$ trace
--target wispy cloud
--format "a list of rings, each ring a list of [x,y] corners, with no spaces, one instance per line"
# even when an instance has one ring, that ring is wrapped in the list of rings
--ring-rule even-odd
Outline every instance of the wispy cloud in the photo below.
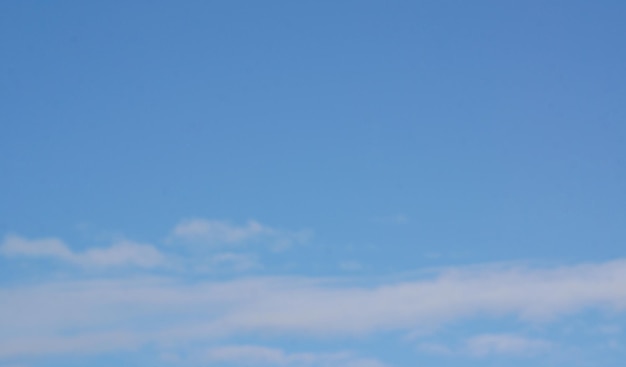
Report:
[[[13,258],[48,259],[75,266],[98,269],[118,267],[133,267],[146,269],[166,266],[184,273],[196,272],[231,271],[239,272],[262,268],[259,258],[263,249],[278,251],[286,249],[294,244],[306,242],[311,236],[311,231],[294,231],[280,230],[252,221],[240,226],[223,221],[200,219],[193,219],[180,222],[163,241],[186,245],[184,250],[166,246],[159,249],[153,245],[139,243],[124,239],[115,241],[107,247],[92,247],[77,252],[60,239],[52,237],[31,239],[13,234],[6,235],[0,242],[0,257]],[[260,245],[255,249],[247,248],[245,245],[254,243]]]
[[[552,343],[548,341],[540,339],[533,339],[522,336],[511,334],[484,334],[469,338],[466,342],[466,349],[469,354],[482,357],[494,354],[517,355],[533,355],[539,353],[548,351],[552,347]]]
[[[0,246],[0,253],[7,257],[22,257],[45,258],[53,259],[84,267],[135,266],[145,268],[150,268],[165,264],[165,258],[157,249],[152,246],[125,240],[115,242],[111,246],[104,248],[94,248],[81,252],[74,252],[61,240],[53,238],[36,239],[32,240],[15,235],[7,235]]]
[[[52,350],[71,350],[52,346],[64,331],[79,328],[86,335],[111,335],[132,330],[137,339],[128,337],[127,347],[136,343],[163,342],[174,344],[200,339],[225,340],[233,336],[263,334],[308,336],[363,335],[392,330],[408,332],[418,328],[445,324],[454,320],[487,317],[515,316],[521,320],[544,321],[592,308],[609,309],[620,312],[626,308],[626,259],[612,262],[543,269],[496,267],[450,269],[432,278],[380,284],[376,287],[352,286],[340,280],[289,277],[251,278],[221,282],[192,282],[163,278],[72,281],[14,287],[1,289],[2,311],[0,315],[0,350],[4,356],[23,353],[45,353]],[[482,335],[467,341],[467,350],[479,355],[540,349],[546,344],[509,335]],[[150,324],[149,330],[139,326]],[[16,345],[16,340],[22,340],[24,344]]]
[[[466,339],[461,343],[457,343],[453,345],[449,345],[442,343],[423,342],[418,345],[418,350],[421,352],[443,356],[460,355],[466,355],[476,357],[486,357],[494,355],[525,356],[531,356],[548,352],[553,348],[553,343],[544,339],[534,338],[530,338],[520,335],[508,333],[503,333],[499,334],[479,334]]]
[[[137,336],[131,333],[121,332],[106,332],[104,333],[93,333],[76,336],[35,336],[19,338],[15,337],[0,343],[0,358],[31,357],[53,355],[74,354],[78,354],[82,355],[124,350],[132,350],[136,348],[140,345],[141,341]]]
[[[242,226],[236,226],[224,221],[200,219],[191,219],[179,223],[173,230],[173,236],[184,240],[214,245],[221,244],[230,244],[243,242],[260,236],[273,234],[274,230],[255,221],[250,221],[246,224]]]
[[[174,228],[169,239],[176,241],[181,241],[189,243],[212,246],[233,245],[262,240],[266,241],[273,249],[278,250],[285,249],[293,244],[306,241],[311,235],[310,231],[300,231],[296,232],[279,230],[262,224],[256,221],[252,220],[243,225],[234,225],[229,222],[225,221],[196,218],[183,221]]]
[[[359,357],[347,352],[335,353],[288,353],[281,349],[252,345],[235,345],[233,346],[223,346],[211,348],[206,352],[205,357],[208,361],[215,363],[251,366],[334,366],[340,365],[350,367],[383,367],[387,365],[375,359],[365,358]]]
[[[329,334],[359,334],[391,329],[400,329],[437,323],[479,315],[515,315],[521,319],[539,321],[557,317],[591,307],[608,307],[622,310],[626,305],[626,262],[622,260],[608,263],[576,266],[553,269],[453,269],[445,272],[434,279],[412,281],[382,285],[376,288],[314,286],[304,283],[285,290],[274,289],[241,312],[226,315],[220,322],[233,328],[252,329],[268,329],[286,332]]]

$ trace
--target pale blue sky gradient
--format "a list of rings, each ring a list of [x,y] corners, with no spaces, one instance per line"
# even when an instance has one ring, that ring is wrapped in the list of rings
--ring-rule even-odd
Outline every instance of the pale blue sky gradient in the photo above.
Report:
[[[626,115],[626,2],[604,1],[132,1],[85,2],[3,1],[0,9],[0,330],[0,366],[210,365],[411,366],[620,366],[625,357],[626,264]],[[236,293],[242,279],[262,282],[259,298],[231,301],[251,314],[224,314],[220,301],[201,298],[216,283]],[[134,299],[94,306],[85,294],[108,291],[101,281],[137,294],[168,293],[163,304]],[[518,298],[498,292],[490,302],[471,296],[500,285],[544,299],[536,306],[551,317],[527,317],[533,306]],[[333,331],[333,316],[345,321],[361,301],[373,305],[390,288],[389,302],[342,331]],[[70,336],[85,339],[101,331],[133,334],[101,349],[57,341]],[[300,320],[319,314],[328,331],[307,324],[290,329],[281,316],[267,326],[266,306]],[[193,320],[216,323],[192,336],[170,336]],[[27,308],[45,297],[77,299],[72,312],[63,304]],[[283,285],[298,302],[268,306]],[[34,317],[32,312],[50,314],[40,327],[14,321]],[[403,293],[402,283],[421,287],[415,299]],[[101,307],[120,310],[93,324]],[[323,313],[323,308],[346,308],[344,317]],[[468,302],[447,298],[468,291]],[[129,305],[147,313],[140,317],[125,308]],[[449,276],[459,288],[447,288]],[[73,311],[85,317],[72,322]],[[447,310],[450,301],[462,310]]]

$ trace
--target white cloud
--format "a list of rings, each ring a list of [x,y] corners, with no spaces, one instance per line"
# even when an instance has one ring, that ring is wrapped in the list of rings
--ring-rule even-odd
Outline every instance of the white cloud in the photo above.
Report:
[[[161,265],[165,262],[164,256],[156,249],[149,245],[136,243],[129,241],[120,241],[107,248],[97,249],[91,249],[83,253],[78,255],[79,262],[88,265],[106,266],[131,265],[147,268],[149,268]]]
[[[66,261],[73,261],[75,255],[61,240],[52,238],[30,240],[14,235],[6,235],[0,248],[0,252],[4,255],[10,257],[14,256],[39,257],[50,257]]]
[[[284,291],[275,289],[244,308],[224,317],[220,322],[228,328],[271,330],[286,332],[324,334],[360,334],[392,329],[401,329],[481,315],[515,315],[522,319],[541,321],[590,307],[606,307],[622,309],[626,306],[626,261],[617,261],[602,264],[577,266],[548,270],[514,269],[450,270],[431,280],[410,281],[370,288],[299,285]]]
[[[209,261],[212,268],[226,266],[236,271],[244,271],[253,269],[261,267],[257,260],[255,256],[251,254],[229,253],[220,253],[211,257]]]
[[[552,349],[553,344],[546,340],[534,338],[529,338],[519,335],[504,333],[506,334],[482,334],[471,337],[467,339],[460,345],[451,346],[441,343],[423,342],[418,345],[418,350],[425,353],[444,356],[449,355],[469,355],[475,357],[484,357],[496,355],[529,356],[547,352]]]
[[[206,352],[206,357],[210,362],[225,363],[223,362],[241,364],[263,364],[267,363],[285,365],[290,358],[281,350],[256,346],[224,346],[222,347],[213,348]]]
[[[285,249],[294,243],[305,242],[310,236],[310,232],[306,231],[294,232],[277,230],[253,220],[249,221],[244,225],[238,226],[225,221],[211,220],[197,218],[183,221],[176,226],[173,230],[170,239],[175,240],[181,240],[185,242],[212,246],[240,244],[258,240],[266,240],[276,250]]]
[[[237,345],[233,346],[222,346],[209,349],[205,356],[208,361],[215,363],[223,363],[248,366],[334,366],[340,365],[350,367],[383,367],[386,365],[376,359],[363,358],[357,357],[350,353],[345,352],[341,353],[287,353],[281,349],[252,345]]]
[[[140,344],[140,340],[133,333],[115,332],[109,333],[100,333],[83,335],[71,337],[63,336],[54,336],[42,337],[36,336],[28,338],[14,338],[0,343],[0,358],[12,358],[24,356],[33,357],[46,355],[69,354],[90,354],[107,352],[111,351],[130,350],[137,348]]]
[[[466,341],[466,350],[472,355],[481,357],[496,354],[519,355],[531,355],[547,351],[551,348],[552,344],[546,340],[538,339],[532,339],[521,336],[510,334],[483,334],[471,338]]]
[[[211,244],[228,244],[241,242],[263,235],[273,234],[273,229],[264,226],[255,221],[249,221],[245,226],[234,226],[227,222],[223,221],[200,219],[191,219],[180,223],[173,229],[173,235],[179,238],[190,241]]]
[[[7,257],[31,257],[50,258],[85,267],[134,266],[149,268],[164,264],[165,258],[157,249],[149,245],[140,244],[125,240],[117,242],[106,248],[93,248],[80,253],[74,252],[63,242],[59,239],[51,238],[30,240],[16,235],[7,235],[0,247],[0,253]]]
[[[611,262],[546,269],[512,268],[462,268],[450,269],[431,278],[391,282],[374,286],[351,286],[340,280],[289,277],[253,278],[220,282],[196,281],[192,283],[163,278],[69,281],[0,288],[0,349],[4,356],[22,353],[50,352],[47,346],[66,330],[82,330],[86,336],[101,333],[135,332],[141,343],[160,342],[174,345],[192,340],[223,340],[232,336],[257,335],[337,336],[364,335],[388,330],[405,331],[424,329],[460,319],[512,316],[538,322],[593,308],[622,312],[626,306],[626,259]],[[544,345],[518,339],[509,335],[491,336],[487,335],[469,340],[466,347],[478,354],[532,349]],[[20,339],[25,345],[32,341],[28,350],[14,344]],[[129,338],[125,345],[135,345],[136,339]]]

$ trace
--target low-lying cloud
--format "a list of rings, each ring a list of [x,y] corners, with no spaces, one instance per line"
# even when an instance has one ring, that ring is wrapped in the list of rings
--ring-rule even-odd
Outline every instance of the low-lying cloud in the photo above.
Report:
[[[569,314],[594,309],[621,312],[626,308],[626,259],[608,262],[543,269],[514,267],[454,268],[429,278],[385,283],[370,287],[350,285],[339,279],[334,280],[296,277],[258,277],[219,282],[201,281],[192,282],[170,278],[147,278],[69,281],[7,287],[0,290],[0,356],[33,355],[39,353],[70,353],[74,344],[77,352],[88,348],[72,339],[63,344],[61,336],[68,330],[80,330],[79,336],[85,340],[100,340],[97,335],[126,335],[127,344],[164,343],[168,345],[180,344],[194,340],[225,341],[234,336],[263,334],[325,337],[370,335],[385,331],[409,332],[419,327],[440,325],[453,321],[483,317],[493,318],[513,316],[523,321],[547,322]],[[528,349],[543,346],[533,342],[500,335],[488,335],[468,341],[468,348],[478,354],[487,354]],[[46,242],[46,253],[62,250],[55,242]],[[113,343],[110,348],[121,348],[125,346]]]
[[[204,360],[214,363],[232,365],[259,366],[300,366],[323,367],[337,366],[356,367],[385,367],[385,364],[375,359],[358,357],[349,352],[329,353],[312,353],[308,352],[292,353],[288,353],[281,349],[254,345],[226,345],[211,348],[204,353]]]
[[[0,254],[9,257],[44,258],[60,261],[84,267],[134,266],[144,268],[151,268],[165,264],[165,258],[163,254],[151,245],[141,244],[126,240],[118,241],[105,248],[92,248],[83,252],[72,251],[63,241],[55,238],[48,238],[31,240],[15,235],[7,235],[0,246]]]
[[[466,342],[466,348],[468,353],[474,356],[482,357],[495,354],[514,355],[532,355],[544,352],[550,349],[552,345],[549,341],[538,339],[529,338],[512,334],[484,334],[469,338]]]

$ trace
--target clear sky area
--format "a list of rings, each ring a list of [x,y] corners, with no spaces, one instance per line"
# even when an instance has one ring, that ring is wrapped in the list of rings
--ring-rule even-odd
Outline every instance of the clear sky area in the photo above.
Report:
[[[626,353],[626,1],[529,0],[521,1],[0,1],[0,367],[150,366],[299,367],[623,366]]]

